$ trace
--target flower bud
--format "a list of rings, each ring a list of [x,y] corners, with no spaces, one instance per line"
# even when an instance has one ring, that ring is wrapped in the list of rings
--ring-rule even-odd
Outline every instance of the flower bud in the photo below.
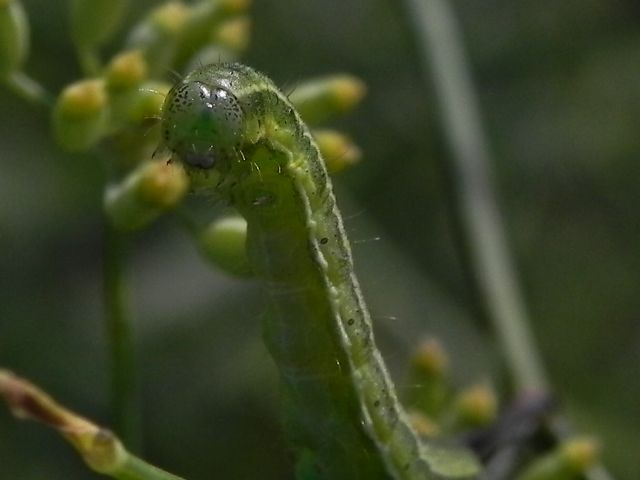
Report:
[[[413,410],[408,412],[409,420],[411,424],[414,429],[420,436],[425,437],[433,437],[437,436],[441,433],[440,428],[432,419],[425,415],[421,412]]]
[[[475,428],[488,425],[495,420],[497,413],[497,401],[495,393],[488,385],[479,384],[461,392],[456,399],[455,405],[456,421],[458,427],[463,428]]]
[[[119,90],[128,90],[137,87],[141,82],[147,78],[147,64],[140,50],[132,50],[122,52],[115,56],[107,66],[105,78],[107,86],[110,90],[118,91]]]
[[[228,216],[216,220],[209,225],[198,237],[198,242],[204,256],[215,265],[224,271],[234,276],[245,277],[252,275],[252,270],[248,258],[246,250],[246,245],[247,223],[241,216]]]
[[[599,456],[599,447],[596,441],[590,438],[581,437],[567,440],[562,443],[551,452],[533,461],[516,480],[579,480],[583,478],[583,474],[589,470],[596,462]]]
[[[0,78],[14,72],[20,70],[28,54],[29,46],[29,29],[28,20],[22,4],[19,0],[0,0]]]
[[[173,37],[176,37],[183,32],[189,12],[189,7],[180,1],[172,1],[158,7],[151,12],[148,21],[159,31]]]
[[[153,118],[159,118],[162,112],[162,108],[165,98],[172,86],[164,82],[150,81],[142,84],[138,88],[130,103],[127,115],[128,120],[135,123],[141,123],[146,120]]]
[[[229,50],[236,53],[240,53],[246,50],[250,40],[251,26],[251,22],[248,16],[237,16],[221,23],[214,31],[212,37],[212,42]]]
[[[442,345],[438,340],[432,338],[424,341],[417,348],[412,357],[412,363],[415,370],[421,375],[425,377],[435,378],[444,376],[448,369],[449,362],[449,358],[447,353]]]
[[[109,115],[104,81],[100,79],[89,79],[76,82],[66,87],[59,96],[53,111],[53,128],[56,139],[61,146],[69,151],[79,151],[86,150],[99,141],[106,132]]]
[[[171,1],[160,6],[151,11],[143,20],[134,27],[127,41],[127,48],[141,50],[146,60],[151,76],[163,74],[171,67],[176,53],[177,43],[185,29],[190,10],[188,6],[179,1]]]
[[[362,153],[358,146],[347,135],[337,131],[328,129],[317,129],[312,132],[322,155],[329,173],[337,173],[359,162],[362,157]]]
[[[111,125],[113,130],[119,130],[126,124],[130,122],[131,113],[136,107],[139,97],[145,95],[139,88],[141,84],[147,77],[147,64],[140,50],[131,50],[122,52],[114,57],[106,68],[105,75],[105,80],[108,91],[111,110]]]
[[[307,124],[319,124],[351,110],[361,101],[366,92],[366,86],[362,81],[355,77],[343,74],[339,74],[311,80],[297,86],[289,96],[289,98]]]
[[[577,437],[564,442],[560,448],[561,454],[570,469],[578,473],[584,473],[595,464],[598,459],[600,452],[600,447],[596,439],[586,437]]]
[[[122,230],[134,230],[144,228],[166,211],[174,207],[182,200],[188,188],[188,180],[183,169],[179,164],[162,161],[149,161],[140,165],[118,184],[109,187],[105,192],[104,207],[113,225]]]
[[[215,37],[218,26],[232,18],[237,17],[248,9],[250,1],[246,0],[205,0],[196,4],[190,9],[183,35],[178,46],[177,59],[178,64],[182,65],[192,58],[202,47],[213,40],[218,41]],[[248,39],[248,32],[240,35]],[[240,30],[248,28],[240,26]],[[236,38],[236,42],[241,39]]]
[[[419,346],[412,357],[411,382],[412,387],[409,393],[411,404],[417,409],[431,418],[438,418],[444,410],[452,394],[451,387],[447,376],[448,366],[448,357],[442,345],[436,339],[428,339]]]

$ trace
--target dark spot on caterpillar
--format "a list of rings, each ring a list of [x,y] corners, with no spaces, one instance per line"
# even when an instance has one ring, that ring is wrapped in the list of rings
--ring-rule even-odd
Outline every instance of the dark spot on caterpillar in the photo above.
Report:
[[[328,243],[328,238],[326,237],[324,237],[320,239],[320,244],[324,245]]]
[[[353,318],[349,318],[347,322],[350,326],[354,324],[355,322]]]
[[[380,406],[380,402],[381,403],[379,399],[378,399],[374,401],[374,407],[376,407],[376,408]]]

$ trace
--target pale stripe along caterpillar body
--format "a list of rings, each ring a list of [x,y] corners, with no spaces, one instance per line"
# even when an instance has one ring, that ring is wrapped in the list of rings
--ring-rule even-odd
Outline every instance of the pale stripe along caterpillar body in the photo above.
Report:
[[[408,423],[373,337],[370,317],[353,270],[351,252],[324,163],[312,136],[289,101],[267,77],[241,64],[207,65],[187,75],[166,97],[162,123],[163,142],[184,165],[195,183],[208,183],[215,194],[226,197],[248,221],[247,249],[254,271],[265,281],[272,306],[264,327],[266,343],[278,367],[283,387],[287,428],[298,454],[298,474],[300,478],[355,479],[395,478],[400,479],[469,478],[475,474],[475,462],[464,453],[422,444]]]

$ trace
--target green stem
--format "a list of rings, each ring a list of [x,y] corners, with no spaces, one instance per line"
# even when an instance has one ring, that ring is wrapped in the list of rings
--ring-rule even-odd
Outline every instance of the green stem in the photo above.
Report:
[[[533,390],[549,391],[549,383],[531,329],[508,249],[502,220],[493,188],[490,153],[481,125],[479,108],[455,15],[448,0],[405,0],[417,34],[423,70],[431,74],[451,155],[451,183],[454,189],[456,210],[463,237],[461,242],[466,246],[470,269],[490,320],[498,336],[501,347],[517,389],[522,392]],[[572,430],[563,416],[556,416],[550,423],[550,428],[558,438],[567,437]],[[602,465],[596,465],[584,476],[589,480],[612,480],[611,476]]]
[[[143,460],[133,455],[128,454],[126,460],[117,470],[109,475],[119,480],[182,480],[182,478],[167,472],[146,462]]]
[[[17,71],[6,76],[3,80],[6,86],[14,92],[18,96],[34,104],[46,107],[51,107],[54,102],[53,98],[40,83],[23,72]]]
[[[110,349],[111,371],[111,389],[113,414],[115,418],[116,431],[127,444],[134,447],[140,447],[140,417],[139,408],[140,404],[136,376],[134,345],[131,316],[128,307],[128,286],[125,273],[126,241],[123,234],[115,230],[105,218],[104,233],[104,294],[106,321]]]
[[[101,69],[101,63],[99,57],[97,53],[93,48],[89,48],[81,46],[78,46],[76,50],[78,59],[83,72],[86,76],[91,77],[98,75]]]
[[[113,433],[57,403],[52,397],[35,385],[7,370],[0,368],[0,397],[4,397],[10,410],[20,419],[29,419],[40,422],[58,431],[78,452],[89,468],[98,473],[121,480],[181,480],[181,478],[156,467],[131,454],[117,437]]]
[[[468,266],[471,270],[487,314],[494,327],[517,389],[521,391],[535,390],[546,391],[548,386],[541,359],[530,328],[521,293],[518,287],[504,232],[504,227],[494,192],[491,171],[491,158],[481,126],[479,110],[462,45],[461,36],[448,0],[406,0],[419,38],[424,71],[430,71],[438,100],[440,113],[451,155],[450,160],[456,207],[470,261]]]

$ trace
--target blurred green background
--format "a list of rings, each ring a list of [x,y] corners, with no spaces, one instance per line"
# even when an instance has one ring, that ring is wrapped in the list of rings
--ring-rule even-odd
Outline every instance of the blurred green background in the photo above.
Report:
[[[608,468],[621,479],[640,478],[640,187],[640,4],[631,0],[521,0],[453,1],[459,13],[495,161],[496,182],[512,248],[539,343],[561,402],[582,430],[600,435]],[[372,305],[377,334],[400,387],[409,350],[422,335],[437,334],[451,351],[456,378],[465,383],[502,371],[490,330],[476,316],[454,238],[439,160],[445,153],[433,92],[425,88],[411,28],[401,2],[386,0],[256,0],[252,10],[254,24],[252,46],[244,61],[269,74],[284,89],[308,77],[342,70],[364,78],[370,91],[362,107],[338,124],[355,137],[365,152],[365,162],[336,178],[337,194],[354,247],[357,271]],[[290,478],[291,462],[279,430],[277,382],[273,366],[260,340],[261,293],[256,283],[231,280],[205,265],[176,221],[169,216],[135,238],[130,266],[144,411],[145,457],[187,478]],[[50,138],[48,115],[0,89],[0,363],[39,383],[69,407],[109,425],[107,356],[101,299],[101,212],[103,169],[95,156],[62,154]],[[34,424],[15,422],[5,409],[0,409],[0,479],[97,479],[54,433]],[[26,70],[56,92],[80,75],[67,32],[66,2],[24,0],[32,23],[34,48]],[[138,1],[129,13],[127,23],[132,24],[153,1]]]

